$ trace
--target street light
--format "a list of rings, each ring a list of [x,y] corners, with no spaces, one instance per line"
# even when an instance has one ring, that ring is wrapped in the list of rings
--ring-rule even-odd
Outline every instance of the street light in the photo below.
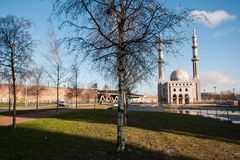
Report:
[[[214,86],[214,98],[216,102],[216,86]]]
[[[235,88],[233,88],[233,93],[235,97]]]
[[[97,87],[98,89],[97,83],[94,83],[92,87],[94,90],[94,109],[95,111],[96,104],[96,100],[98,92]]]
[[[4,72],[1,68],[0,71],[0,77]]]
[[[0,76],[2,76],[4,72],[1,68],[0,71]]]

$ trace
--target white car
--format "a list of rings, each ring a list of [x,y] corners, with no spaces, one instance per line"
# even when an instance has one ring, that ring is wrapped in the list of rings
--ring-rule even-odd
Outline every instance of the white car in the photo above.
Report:
[[[65,107],[68,106],[68,103],[67,103],[63,101],[59,101],[59,106]]]

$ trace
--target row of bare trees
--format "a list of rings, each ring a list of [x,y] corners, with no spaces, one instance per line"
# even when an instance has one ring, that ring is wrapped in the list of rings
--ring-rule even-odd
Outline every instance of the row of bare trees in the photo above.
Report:
[[[6,16],[7,17],[0,18],[0,68],[3,73],[2,77],[4,77],[8,83],[9,89],[9,114],[12,106],[13,122],[13,127],[16,128],[16,118],[17,80],[19,78],[21,82],[25,80],[26,86],[30,79],[34,89],[32,93],[36,98],[36,109],[38,112],[39,104],[39,97],[44,89],[44,87],[42,86],[45,73],[51,79],[53,83],[56,88],[56,99],[57,104],[56,109],[56,116],[59,112],[59,88],[62,83],[66,81],[67,70],[63,65],[62,59],[62,54],[60,51],[60,43],[53,29],[51,29],[49,33],[49,37],[50,51],[45,57],[47,63],[45,68],[43,65],[38,66],[33,60],[34,49],[36,45],[30,33],[31,26],[33,25],[29,20],[10,15]],[[75,94],[76,98],[76,108],[77,106],[77,87],[78,79],[79,65],[75,59],[71,69],[74,78],[74,82],[73,86],[76,92]]]
[[[32,24],[30,21],[23,18],[18,18],[14,16],[7,16],[3,18],[0,18],[0,65],[1,67],[4,71],[5,76],[10,78],[11,79],[13,96],[13,127],[16,128],[16,77],[19,76],[25,75],[27,71],[26,69],[30,66],[34,45],[34,43],[32,37],[29,32],[30,27],[31,28]]]

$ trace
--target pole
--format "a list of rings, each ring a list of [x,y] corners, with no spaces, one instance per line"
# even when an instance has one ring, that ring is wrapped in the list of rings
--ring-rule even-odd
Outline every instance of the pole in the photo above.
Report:
[[[229,121],[229,110],[228,112],[229,108],[229,105],[227,108],[227,115]]]
[[[216,117],[218,117],[217,108],[216,106]]]
[[[95,111],[96,103],[96,95],[94,97],[94,109]],[[96,92],[94,93],[96,94]]]

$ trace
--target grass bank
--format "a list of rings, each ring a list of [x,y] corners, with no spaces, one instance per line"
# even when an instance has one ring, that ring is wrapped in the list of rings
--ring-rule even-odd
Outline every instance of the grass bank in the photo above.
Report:
[[[16,130],[9,127],[0,127],[0,157],[5,160],[12,159],[38,160],[47,159],[54,160],[77,159],[94,159],[98,160],[113,159],[240,159],[240,129],[239,125],[235,125],[227,122],[222,122],[215,120],[194,116],[176,114],[172,113],[131,112],[130,112],[128,125],[125,129],[126,147],[126,151],[120,154],[116,154],[116,111],[110,110],[79,110],[78,112],[64,114],[56,118],[46,118],[20,124]]]

